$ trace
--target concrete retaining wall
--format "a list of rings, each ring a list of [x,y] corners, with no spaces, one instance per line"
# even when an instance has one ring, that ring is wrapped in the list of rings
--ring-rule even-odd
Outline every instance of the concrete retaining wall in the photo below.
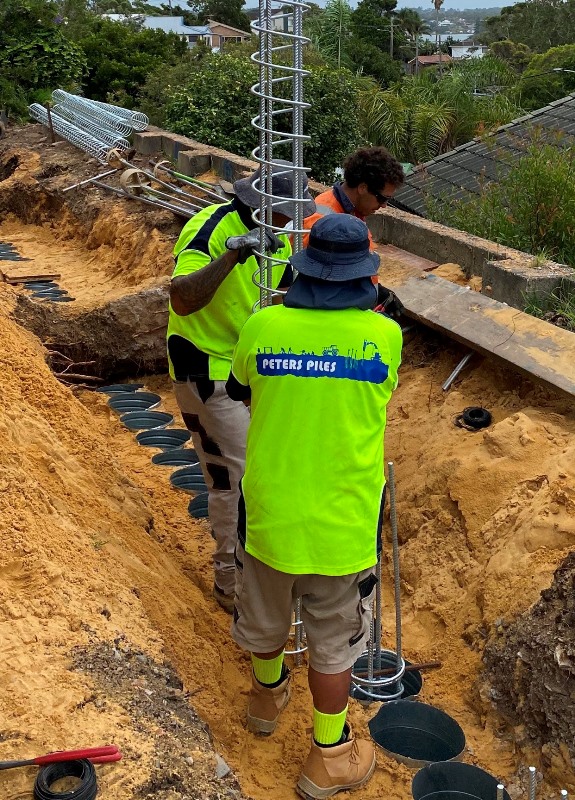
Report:
[[[525,298],[529,295],[545,296],[565,282],[575,287],[575,270],[551,261],[540,262],[530,255],[392,208],[368,217],[367,222],[375,241],[392,245],[438,263],[455,263],[461,266],[467,277],[478,276],[482,277],[482,293],[494,299],[520,309],[525,308]],[[181,173],[194,177],[211,170],[223,180],[232,182],[251,173],[258,166],[255,162],[220,149],[206,145],[189,138],[151,127],[146,132],[134,133],[133,141],[135,149],[142,154],[168,157]],[[310,180],[310,191],[315,195],[325,190],[326,186]]]

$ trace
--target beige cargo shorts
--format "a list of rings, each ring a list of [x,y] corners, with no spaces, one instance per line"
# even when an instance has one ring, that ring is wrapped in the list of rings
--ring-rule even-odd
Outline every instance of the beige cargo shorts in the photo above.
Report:
[[[306,634],[310,667],[324,674],[337,674],[351,668],[363,651],[369,635],[371,619],[371,606],[376,584],[375,566],[355,574],[340,576],[328,576],[313,574],[296,575],[280,572],[247,554],[238,542],[236,550],[236,569],[235,610],[231,636],[243,649],[256,653],[270,653],[284,646],[289,636],[292,622],[292,612],[296,598],[301,597],[301,614]]]

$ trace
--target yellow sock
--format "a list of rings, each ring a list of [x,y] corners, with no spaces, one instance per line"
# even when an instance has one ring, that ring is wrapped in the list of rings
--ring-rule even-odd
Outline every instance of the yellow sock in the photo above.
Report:
[[[251,656],[253,670],[257,681],[264,685],[270,685],[276,683],[280,680],[284,658],[283,652],[275,658],[271,659],[260,659],[252,653]]]
[[[336,714],[325,714],[314,708],[313,713],[313,725],[314,739],[318,745],[323,746],[337,744],[341,739],[343,732],[348,708],[347,704],[344,710]]]

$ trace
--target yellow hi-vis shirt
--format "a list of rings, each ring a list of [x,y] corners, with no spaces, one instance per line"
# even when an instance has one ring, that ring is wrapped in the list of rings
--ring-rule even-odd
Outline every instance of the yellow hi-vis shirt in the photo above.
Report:
[[[246,469],[242,485],[246,506],[246,551],[269,566],[285,573],[336,575],[353,574],[376,564],[377,532],[384,481],[384,434],[386,423],[386,408],[396,384],[402,344],[401,328],[392,319],[371,311],[298,309],[278,306],[264,308],[246,322],[234,352],[232,372],[238,382],[251,388],[251,418],[247,441]]]
[[[218,288],[210,302],[202,309],[186,316],[177,316],[170,304],[167,338],[173,336],[180,337],[190,342],[209,357],[209,378],[213,380],[226,380],[229,375],[233,351],[241,329],[259,298],[260,291],[251,278],[260,269],[255,256],[251,256],[245,263],[236,265]],[[203,268],[226,251],[225,242],[228,237],[242,235],[256,226],[251,217],[251,210],[235,198],[231,202],[209,206],[201,210],[186,223],[174,248],[176,264],[172,277],[190,274]],[[287,235],[279,237],[285,244],[275,255],[279,262],[272,265],[272,287],[276,289],[287,266],[283,262],[292,254]],[[172,379],[185,372],[180,365],[174,365],[168,353],[170,375]]]

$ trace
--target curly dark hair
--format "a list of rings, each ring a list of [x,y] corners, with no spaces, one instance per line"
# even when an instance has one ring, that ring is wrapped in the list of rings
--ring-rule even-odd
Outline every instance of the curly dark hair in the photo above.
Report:
[[[345,183],[351,188],[355,188],[361,183],[366,183],[369,191],[374,192],[380,191],[387,183],[397,187],[403,184],[405,178],[402,166],[384,147],[372,147],[368,148],[360,148],[345,159],[343,166]]]

